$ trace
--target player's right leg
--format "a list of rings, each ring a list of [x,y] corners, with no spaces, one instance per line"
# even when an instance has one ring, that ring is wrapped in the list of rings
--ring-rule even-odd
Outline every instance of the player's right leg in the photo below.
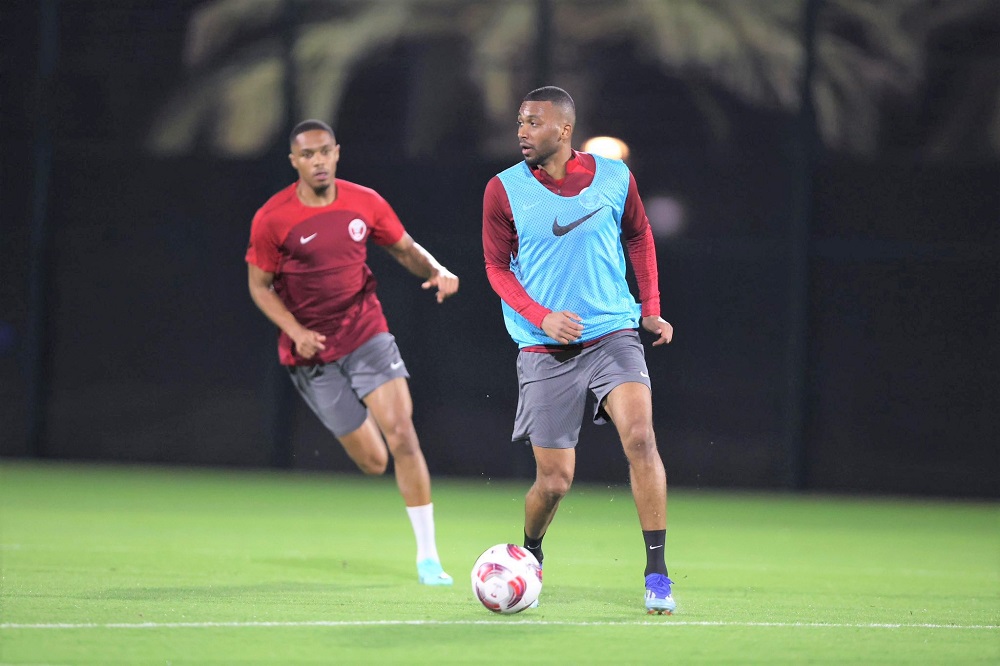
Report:
[[[536,464],[536,478],[525,497],[525,519],[524,530],[526,538],[540,540],[547,531],[563,498],[569,491],[575,474],[575,448],[545,448],[538,446],[532,446]]]
[[[533,451],[536,463],[536,478],[525,498],[524,547],[536,557],[540,565],[544,568],[541,542],[558,509],[559,504],[571,487],[575,472],[575,448],[546,448],[534,446]],[[536,608],[540,605],[537,598],[529,607]]]
[[[380,431],[372,418],[368,416],[360,427],[348,434],[337,438],[347,454],[363,473],[370,475],[382,475],[388,467],[389,453]]]
[[[334,434],[354,463],[366,474],[378,475],[384,473],[388,464],[388,449],[377,426],[368,414],[364,405],[359,402],[348,378],[344,372],[339,362],[309,366],[289,367],[289,374],[294,386],[307,404],[328,430]]]
[[[519,388],[519,399],[513,434],[514,441],[530,441],[536,464],[536,477],[525,498],[524,547],[530,551],[543,566],[542,540],[557,511],[560,501],[569,492],[575,473],[575,450],[587,397],[586,383],[580,380],[574,353],[557,355],[522,351],[518,357],[517,369]],[[537,607],[537,600],[531,607]]]

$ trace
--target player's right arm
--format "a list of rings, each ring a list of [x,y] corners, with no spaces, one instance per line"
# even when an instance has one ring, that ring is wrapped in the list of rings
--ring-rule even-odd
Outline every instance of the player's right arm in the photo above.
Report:
[[[581,317],[569,311],[553,311],[533,300],[510,269],[511,258],[517,252],[517,235],[508,198],[499,177],[494,177],[488,183],[484,194],[483,213],[483,241],[485,266],[488,279],[495,292],[512,308],[560,344],[570,344],[582,335]]]
[[[251,298],[260,310],[277,326],[293,340],[296,352],[301,358],[310,359],[319,351],[325,349],[326,336],[302,326],[284,304],[273,289],[274,273],[266,271],[248,262],[248,284]]]

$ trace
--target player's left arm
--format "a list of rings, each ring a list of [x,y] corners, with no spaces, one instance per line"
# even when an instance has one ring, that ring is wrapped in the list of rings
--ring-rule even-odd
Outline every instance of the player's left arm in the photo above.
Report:
[[[436,260],[427,250],[413,240],[409,233],[404,233],[400,240],[390,245],[385,246],[386,250],[407,270],[418,277],[424,278],[425,282],[421,285],[423,289],[437,288],[436,299],[440,303],[456,293],[459,287],[459,278]]]
[[[629,257],[633,267],[638,287],[641,306],[641,324],[644,329],[659,336],[652,344],[656,346],[668,343],[672,340],[673,326],[660,316],[660,296],[658,284],[658,271],[653,234],[634,177],[629,173],[629,187],[622,218],[622,231]]]

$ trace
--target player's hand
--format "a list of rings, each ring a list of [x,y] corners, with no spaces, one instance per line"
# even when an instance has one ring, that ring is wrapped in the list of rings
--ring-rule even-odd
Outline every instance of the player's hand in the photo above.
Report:
[[[325,349],[325,344],[326,336],[314,331],[303,328],[293,338],[296,353],[301,357],[305,359],[311,359],[320,351]]]
[[[672,325],[658,316],[648,316],[642,318],[641,322],[644,329],[659,336],[652,344],[654,346],[670,343],[673,335],[673,329]]]
[[[582,318],[578,315],[568,311],[553,311],[546,315],[542,322],[542,330],[551,338],[559,344],[570,344],[579,339],[583,333]]]
[[[457,292],[459,287],[459,278],[444,267],[441,270],[424,282],[421,286],[425,290],[433,287],[437,287],[436,299],[439,304]]]

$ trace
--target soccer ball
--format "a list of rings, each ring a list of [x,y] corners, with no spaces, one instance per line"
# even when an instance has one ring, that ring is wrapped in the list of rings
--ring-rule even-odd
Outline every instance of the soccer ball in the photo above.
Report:
[[[542,570],[536,558],[526,549],[513,544],[498,544],[488,549],[477,559],[471,573],[472,590],[474,595],[488,610],[498,613],[508,614],[520,612],[536,601],[542,588]]]

